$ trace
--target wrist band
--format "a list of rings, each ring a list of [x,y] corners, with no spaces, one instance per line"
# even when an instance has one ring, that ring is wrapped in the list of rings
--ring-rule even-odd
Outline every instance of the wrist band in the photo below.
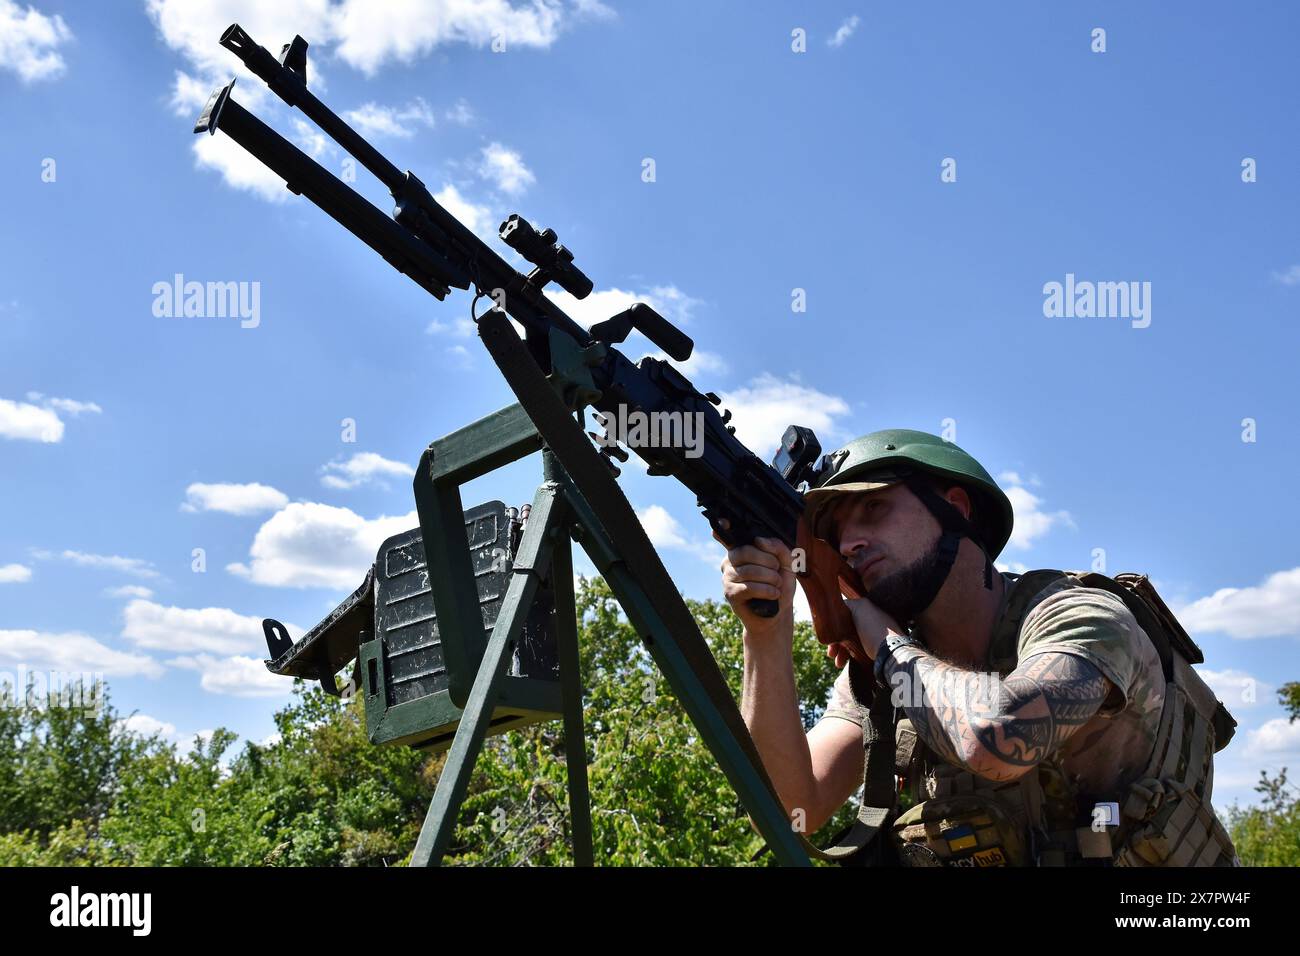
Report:
[[[877,684],[881,687],[885,687],[887,682],[884,670],[887,659],[892,658],[895,650],[903,646],[922,647],[921,643],[910,636],[904,635],[889,634],[885,638],[878,651],[874,664],[873,673]]]

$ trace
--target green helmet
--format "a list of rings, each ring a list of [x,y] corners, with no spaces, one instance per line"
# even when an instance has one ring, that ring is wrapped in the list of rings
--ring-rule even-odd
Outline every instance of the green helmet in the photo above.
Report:
[[[956,445],[932,434],[908,429],[885,429],[860,437],[827,457],[825,466],[805,494],[807,520],[815,535],[824,537],[816,521],[830,511],[827,506],[837,495],[874,490],[904,481],[908,475],[922,472],[951,479],[968,491],[973,501],[973,524],[990,559],[995,558],[1006,545],[1013,527],[1013,509],[1009,500],[986,470],[972,457]]]

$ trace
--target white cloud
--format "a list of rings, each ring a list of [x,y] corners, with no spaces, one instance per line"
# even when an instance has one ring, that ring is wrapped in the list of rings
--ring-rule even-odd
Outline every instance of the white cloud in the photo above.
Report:
[[[534,0],[516,5],[506,0],[410,0],[386,6],[378,16],[372,3],[357,0],[281,0],[273,4],[260,0],[147,0],[146,9],[164,43],[187,61],[174,75],[171,106],[180,115],[195,116],[213,89],[236,75],[239,102],[274,126],[288,124],[293,115],[235,57],[218,44],[220,35],[233,21],[241,24],[255,41],[274,54],[297,33],[310,42],[307,73],[311,88],[320,95],[325,86],[315,54],[323,53],[321,60],[338,59],[369,75],[392,62],[409,63],[442,45],[460,43],[483,47],[499,36],[509,49],[522,46],[550,47],[570,13],[558,0]],[[221,173],[228,185],[277,203],[289,195],[279,180],[225,136],[197,136],[194,148],[198,165]],[[356,112],[377,131],[403,129],[403,122],[432,122],[432,112],[420,100],[385,117],[385,107],[368,104]],[[472,117],[468,106],[460,103],[447,114],[451,122],[466,123]],[[600,4],[582,0],[575,14],[588,19],[600,12]],[[305,141],[311,150],[322,146],[314,133]]]
[[[27,402],[18,402],[0,399],[0,437],[9,439],[38,441],[46,443],[56,443],[62,441],[65,426],[58,413],[75,417],[87,413],[102,413],[102,408],[93,402],[85,402],[64,398],[49,398],[38,392],[30,391],[26,394]]]
[[[1263,698],[1270,694],[1271,688],[1245,672],[1230,669],[1221,671],[1215,671],[1199,665],[1193,666],[1199,676],[1205,681],[1219,699],[1230,705],[1230,709],[1234,710],[1239,707],[1256,705]]]
[[[205,511],[214,511],[237,515],[247,515],[270,511],[276,511],[288,504],[288,497],[275,488],[257,483],[238,484],[234,483],[191,483],[186,490],[187,500],[181,506],[182,510],[190,512]]]
[[[516,6],[504,0],[420,0],[386,6],[382,16],[377,16],[373,4],[364,0],[346,0],[331,10],[333,35],[340,41],[336,52],[342,60],[370,76],[389,61],[409,63],[440,45],[462,43],[482,48],[499,36],[507,52],[512,46],[549,47],[559,36],[564,16],[563,7],[555,0],[536,0],[531,4]]]
[[[196,740],[207,746],[215,732],[210,729],[202,729],[195,731],[178,730],[174,724],[145,714],[137,713],[118,721],[118,727],[145,737],[156,735],[165,743],[175,746],[183,753],[188,753],[196,744]],[[226,753],[221,762],[223,771],[238,752],[232,749]]]
[[[310,43],[310,53],[324,51],[369,75],[391,62],[409,63],[442,45],[462,43],[481,48],[500,36],[507,48],[520,46],[549,47],[559,35],[567,12],[557,0],[541,0],[516,6],[506,0],[411,0],[386,6],[378,16],[372,3],[361,0],[281,0],[273,4],[260,0],[148,0],[147,10],[165,44],[184,55],[192,71],[210,84],[232,73],[249,76],[234,57],[216,42],[229,23],[239,22],[257,42],[273,53],[299,33]],[[314,62],[309,61],[308,78],[319,88]],[[594,5],[584,2],[579,9],[592,10]]]
[[[38,403],[47,408],[65,413],[74,417],[84,413],[102,414],[102,408],[94,402],[84,402],[67,398],[47,397],[40,392],[30,391],[25,395],[28,401]]]
[[[690,539],[680,525],[664,507],[657,505],[651,505],[644,509],[638,509],[637,515],[651,542],[658,549],[669,549],[686,551],[708,561],[719,561],[723,551],[722,546],[711,539]]]
[[[114,571],[144,578],[158,578],[159,574],[148,561],[116,555],[101,555],[69,550],[65,550],[57,556],[62,559],[83,567]],[[47,558],[53,556],[48,552],[36,552],[38,557]]]
[[[687,542],[679,524],[662,506],[652,505],[636,512],[638,517],[652,543],[658,548],[681,548],[686,546]]]
[[[575,13],[581,16],[606,20],[617,18],[617,12],[603,3],[602,0],[571,0]]]
[[[181,668],[200,671],[200,685],[204,690],[214,693],[238,697],[265,697],[286,696],[292,692],[293,683],[290,678],[273,674],[267,670],[263,660],[241,655],[217,657],[207,654],[181,656],[168,660],[167,664]]]
[[[163,742],[177,746],[183,752],[187,752],[194,746],[196,738],[201,739],[205,745],[211,738],[214,732],[208,729],[188,732],[178,730],[174,724],[143,713],[136,713],[118,721],[118,726],[128,731],[144,737],[158,736]],[[227,758],[234,756],[228,752]]]
[[[135,585],[125,585],[120,587],[105,589],[105,596],[117,598],[151,598],[154,593],[151,589],[143,586]]]
[[[345,117],[364,137],[389,136],[399,138],[411,138],[416,132],[415,126],[435,127],[435,118],[432,110],[423,98],[417,97],[414,101],[401,108],[367,102],[357,109],[345,112]]]
[[[698,300],[688,295],[673,285],[654,286],[645,297],[646,301],[674,325],[689,325],[692,321],[695,308],[702,303]]]
[[[456,366],[462,370],[468,370],[474,367],[473,358],[469,350],[464,345],[453,345],[446,349],[446,354],[452,357],[456,360]]]
[[[56,671],[64,673],[95,673],[107,676],[136,676],[159,677],[163,672],[162,666],[148,656],[114,650],[93,638],[79,633],[50,633],[31,630],[0,630],[0,666],[22,665],[30,671]]]
[[[47,16],[29,4],[25,9],[11,0],[0,0],[0,69],[7,69],[17,74],[24,83],[56,78],[66,70],[66,64],[57,49],[73,39],[73,35],[60,15]]]
[[[174,115],[197,118],[218,84],[213,81],[206,81],[179,70],[174,73],[173,88],[170,103]],[[240,88],[242,101],[244,88],[242,84]]]
[[[29,581],[32,575],[31,569],[23,565],[15,563],[4,565],[0,565],[0,584],[9,583],[20,583]]]
[[[141,713],[135,713],[117,723],[127,731],[145,737],[158,736],[170,740],[176,736],[176,727],[172,724]]]
[[[39,441],[46,443],[57,443],[63,439],[64,425],[55,412],[49,409],[26,403],[0,399],[0,437],[15,440]]]
[[[435,200],[475,234],[487,241],[497,238],[496,226],[499,220],[487,206],[474,203],[464,198],[454,185],[448,184],[439,192],[434,195]]]
[[[242,100],[251,108],[259,107],[269,97],[261,80],[246,70],[234,55],[219,45],[218,40],[226,28],[238,21],[255,40],[274,54],[298,32],[311,42],[311,52],[315,52],[318,42],[329,37],[330,5],[327,0],[282,0],[276,3],[266,3],[261,0],[147,0],[146,9],[164,43],[184,56],[191,72],[176,72],[172,103],[178,111],[195,112],[213,88],[228,81],[232,74],[238,77]],[[308,76],[313,85],[319,88],[313,58],[309,55]]]
[[[588,329],[598,322],[606,320],[623,311],[639,301],[644,301],[644,297],[636,293],[615,288],[594,291],[581,301],[557,286],[550,286],[545,295],[581,326]]]
[[[226,570],[259,584],[280,587],[319,587],[351,590],[359,584],[373,561],[379,546],[384,540],[418,525],[417,513],[413,511],[403,516],[384,516],[368,520],[348,509],[310,502],[297,502],[289,505],[266,521],[257,532],[250,550],[251,564],[230,564]]]
[[[313,125],[298,117],[293,117],[293,140],[309,155],[318,161],[327,154],[332,156],[339,154],[339,149],[328,136]]]
[[[493,142],[482,149],[483,159],[478,168],[479,176],[491,182],[500,190],[513,196],[523,192],[536,181],[535,175],[524,164],[521,154],[516,151],[508,149],[498,142]]]
[[[581,301],[557,286],[548,287],[546,295],[578,324],[586,328],[612,317],[638,302],[647,304],[674,325],[680,326],[690,324],[693,310],[701,301],[688,295],[673,285],[661,285],[637,292],[614,288],[594,291]]]
[[[728,369],[726,361],[718,354],[695,348],[688,359],[684,362],[673,359],[661,350],[649,354],[655,358],[668,361],[677,368],[703,392],[716,391],[706,379],[724,374]]]
[[[1253,755],[1293,752],[1300,752],[1300,721],[1292,721],[1287,718],[1276,718],[1266,722],[1259,727],[1248,731],[1246,752]]]
[[[477,331],[477,326],[473,320],[464,317],[455,319],[449,324],[436,319],[432,320],[425,330],[427,334],[449,334],[459,338],[469,338],[475,335]]]
[[[689,323],[694,309],[701,302],[672,285],[662,285],[638,292],[614,288],[594,291],[581,301],[558,286],[548,287],[546,296],[583,328],[589,329],[592,325],[610,318],[637,303],[645,303],[678,327]],[[670,361],[694,382],[701,377],[724,374],[729,368],[722,356],[696,347],[687,361],[681,362],[671,359],[662,351],[645,351],[641,354]],[[427,328],[428,333],[450,333],[460,337],[471,337],[477,330],[470,319],[458,319],[453,326],[435,319]],[[629,338],[629,343],[653,344],[635,331]],[[631,357],[635,353],[630,345],[625,344],[618,347]],[[706,386],[703,391],[713,390]]]
[[[793,423],[811,428],[825,444],[838,433],[837,420],[851,410],[845,399],[825,393],[794,380],[783,380],[765,372],[743,388],[719,393],[724,402],[720,408],[731,409],[737,437],[766,462],[770,459],[787,427]]]
[[[321,480],[324,486],[335,489],[351,489],[386,476],[401,477],[412,477],[415,473],[413,468],[405,463],[386,459],[372,451],[354,454],[348,461],[327,463],[321,470],[325,473]]]
[[[208,652],[227,655],[266,647],[261,617],[239,614],[227,608],[184,608],[162,605],[143,599],[131,600],[124,610],[123,638],[144,649],[168,651],[181,654]],[[303,630],[293,625],[285,624],[295,641]]]
[[[1296,264],[1289,267],[1289,269],[1282,273],[1275,272],[1273,275],[1276,281],[1288,286],[1300,285],[1300,264]]]
[[[444,113],[444,118],[455,125],[466,126],[473,122],[475,116],[473,111],[468,102],[463,98],[459,98],[455,105]]]
[[[856,15],[852,15],[842,22],[834,34],[828,40],[828,45],[834,48],[842,47],[847,40],[851,37],[856,30],[860,22],[860,18]]]
[[[1240,639],[1283,636],[1300,636],[1300,567],[1273,573],[1260,585],[1242,588],[1222,588],[1175,611],[1178,618],[1188,630],[1198,632],[1218,632]]]
[[[197,167],[213,170],[221,174],[226,184],[235,189],[250,192],[265,200],[276,203],[284,202],[293,195],[287,188],[284,181],[231,139],[223,135],[200,135],[195,137],[192,145]]]
[[[1012,504],[1014,515],[1014,528],[1007,547],[1027,549],[1038,539],[1054,527],[1062,525],[1073,528],[1075,524],[1069,512],[1064,510],[1049,512],[1042,509],[1043,500],[1020,484],[1020,476],[1013,472],[1003,472],[999,477],[1003,490]]]

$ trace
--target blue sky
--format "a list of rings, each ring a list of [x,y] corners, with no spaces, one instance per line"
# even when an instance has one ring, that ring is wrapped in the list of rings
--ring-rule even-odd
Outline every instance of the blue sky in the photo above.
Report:
[[[1251,801],[1258,770],[1300,765],[1300,725],[1285,722],[1274,689],[1300,677],[1300,529],[1285,481],[1296,474],[1295,316],[1300,306],[1300,138],[1295,125],[1297,9],[1284,3],[1180,5],[1177,18],[1149,4],[842,4],[434,2],[409,5],[409,18],[353,1],[0,4],[0,658],[0,668],[104,671],[118,707],[177,740],[220,725],[263,740],[290,684],[262,672],[261,616],[310,627],[360,581],[380,539],[415,524],[409,471],[428,442],[512,400],[466,320],[468,296],[435,302],[308,203],[287,193],[228,141],[189,133],[208,91],[237,75],[236,98],[339,173],[343,161],[216,44],[234,20],[274,52],[297,31],[312,42],[309,81],[321,97],[486,236],[512,211],[556,229],[598,289],[572,313],[589,324],[641,298],[682,324],[699,346],[687,374],[725,397],[745,440],[766,458],[787,423],[812,425],[827,448],[877,427],[945,428],[997,476],[1016,503],[1018,529],[1003,566],[1088,568],[1103,548],[1107,570],[1149,572],[1206,652],[1203,671],[1242,725],[1216,766],[1216,805]],[[684,488],[626,467],[622,482],[686,595],[718,598],[718,548]],[[1121,317],[1046,317],[1044,284],[1076,281],[1149,283],[1149,326]],[[185,280],[258,284],[258,320],[157,316],[154,287]],[[530,501],[541,471],[532,459],[467,487],[464,500]],[[386,194],[362,171],[355,186],[387,210]],[[792,311],[792,290],[805,289],[807,311]]]

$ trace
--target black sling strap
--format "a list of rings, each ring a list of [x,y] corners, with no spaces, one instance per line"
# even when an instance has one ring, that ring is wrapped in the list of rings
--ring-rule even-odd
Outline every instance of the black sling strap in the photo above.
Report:
[[[881,833],[891,822],[897,807],[897,791],[894,773],[895,753],[895,710],[888,688],[873,687],[874,679],[869,670],[855,660],[848,663],[851,689],[856,701],[866,709],[867,715],[863,723],[864,783],[860,810],[854,824],[838,835],[832,845],[822,851],[825,857],[843,865],[887,865],[892,862],[893,847]]]

